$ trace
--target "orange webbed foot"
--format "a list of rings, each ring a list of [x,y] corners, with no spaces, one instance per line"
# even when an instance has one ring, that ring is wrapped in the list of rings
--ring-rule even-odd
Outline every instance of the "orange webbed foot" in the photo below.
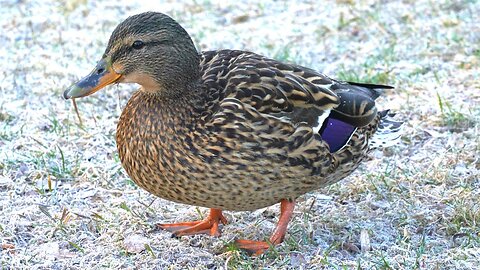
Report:
[[[266,251],[272,246],[278,245],[283,242],[287,229],[287,227],[293,213],[295,202],[288,200],[281,200],[281,212],[280,216],[279,221],[273,233],[268,242],[264,241],[245,240],[243,239],[235,241],[235,245],[239,248],[244,250],[251,255],[258,256],[262,254]]]
[[[265,241],[258,241],[241,239],[240,240],[236,240],[235,243],[236,247],[237,247],[245,251],[249,254],[254,256],[258,256],[262,254],[270,248],[272,244],[270,244]]]
[[[227,220],[223,215],[221,210],[217,209],[210,209],[209,215],[203,220],[198,221],[177,223],[169,224],[157,224],[157,227],[172,232],[174,236],[179,236],[199,234],[208,234],[212,236],[220,236],[219,223],[227,224]]]

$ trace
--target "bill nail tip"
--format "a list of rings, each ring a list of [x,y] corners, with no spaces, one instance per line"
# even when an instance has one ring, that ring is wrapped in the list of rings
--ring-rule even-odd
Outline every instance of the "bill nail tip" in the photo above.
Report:
[[[66,100],[70,99],[70,96],[68,95],[68,91],[65,91],[63,94],[63,98]]]

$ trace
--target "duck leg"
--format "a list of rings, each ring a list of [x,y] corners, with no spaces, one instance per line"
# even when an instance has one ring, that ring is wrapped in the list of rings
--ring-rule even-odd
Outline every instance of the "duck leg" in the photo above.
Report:
[[[269,240],[269,242],[263,241],[244,240],[242,239],[235,242],[238,247],[245,250],[249,253],[255,255],[260,255],[266,251],[272,245],[277,245],[283,242],[287,230],[287,226],[292,216],[295,204],[295,201],[285,199],[281,201],[281,211],[279,220],[277,225],[274,231]]]
[[[208,234],[212,236],[220,236],[219,225],[220,222],[225,225],[227,222],[226,218],[222,215],[222,210],[211,208],[208,216],[203,220],[198,221],[177,223],[169,224],[157,224],[157,227],[172,232],[176,236],[190,235],[197,234]]]

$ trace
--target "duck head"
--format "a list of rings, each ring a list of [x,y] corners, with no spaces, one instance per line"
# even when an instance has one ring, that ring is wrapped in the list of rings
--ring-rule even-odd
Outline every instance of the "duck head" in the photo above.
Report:
[[[142,86],[140,90],[160,95],[173,96],[180,94],[199,78],[199,55],[188,33],[174,20],[165,14],[154,12],[146,12],[129,17],[117,26],[110,38],[106,49],[101,59],[88,75],[68,88],[63,95],[65,99],[82,97],[90,95],[110,84],[117,83],[136,83]]]

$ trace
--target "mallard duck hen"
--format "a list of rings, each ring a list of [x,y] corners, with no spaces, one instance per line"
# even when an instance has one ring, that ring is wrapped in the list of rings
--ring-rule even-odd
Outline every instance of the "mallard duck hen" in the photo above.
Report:
[[[280,62],[251,52],[234,50],[207,51],[198,53],[189,35],[175,20],[161,13],[149,12],[129,17],[117,26],[111,36],[104,54],[92,72],[64,92],[65,99],[87,96],[112,83],[138,83],[141,87],[130,98],[119,120],[116,136],[117,146],[123,167],[135,183],[152,194],[171,201],[211,208],[208,217],[201,221],[157,225],[179,236],[200,233],[219,235],[219,223],[227,224],[222,210],[253,210],[281,203],[281,212],[278,224],[268,243],[261,241],[237,240],[237,246],[259,255],[272,245],[281,243],[292,215],[295,199],[304,194],[339,181],[354,171],[372,147],[388,145],[398,137],[401,123],[389,119],[388,111],[378,111],[375,104],[381,88],[392,88],[388,86],[336,81],[309,68]]]

